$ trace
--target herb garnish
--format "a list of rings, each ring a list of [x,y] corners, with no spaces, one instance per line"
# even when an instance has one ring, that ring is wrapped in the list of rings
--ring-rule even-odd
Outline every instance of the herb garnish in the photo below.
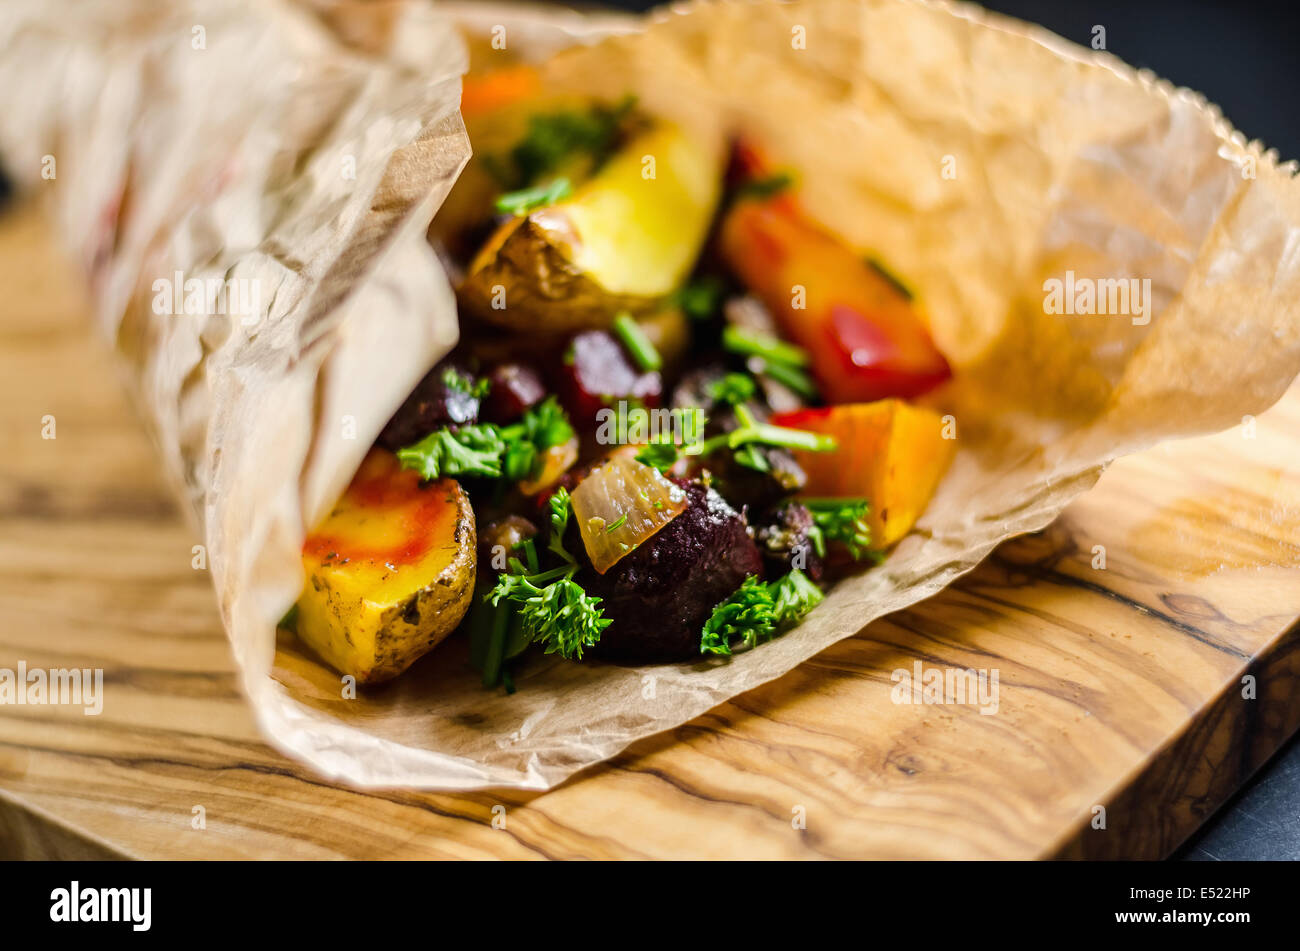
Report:
[[[599,166],[616,147],[624,124],[635,106],[635,97],[628,96],[615,105],[597,104],[586,110],[565,110],[531,116],[525,136],[504,156],[485,156],[483,166],[506,190],[516,190],[535,183],[543,177],[556,171],[568,159],[576,155],[590,157],[592,168]]]
[[[566,659],[581,660],[583,651],[596,645],[602,632],[613,621],[604,617],[599,605],[602,599],[587,595],[583,587],[572,579],[579,566],[562,546],[562,535],[571,514],[571,503],[567,491],[561,489],[550,499],[551,533],[548,549],[562,555],[568,563],[547,571],[531,571],[517,558],[511,558],[509,571],[501,575],[496,585],[485,597],[496,607],[504,600],[514,602],[524,631],[532,642],[543,645],[546,653],[558,653]]]
[[[628,312],[621,312],[615,317],[612,327],[614,332],[639,369],[644,372],[658,371],[662,366],[662,358],[638,322]]]
[[[770,640],[781,628],[794,624],[824,599],[822,591],[796,567],[776,581],[766,585],[755,576],[749,576],[733,594],[715,607],[701,634],[701,653],[731,655],[733,641],[740,638],[746,648],[755,648],[761,640]]]
[[[506,448],[497,427],[486,424],[455,428],[443,427],[413,445],[398,450],[397,456],[403,467],[416,470],[425,481],[445,477],[472,477],[495,478],[501,476],[501,457]]]
[[[837,444],[833,437],[807,431],[757,422],[747,407],[742,404],[735,407],[735,412],[739,425],[731,431],[703,441],[700,445],[700,454],[707,455],[721,448],[729,448],[735,452],[735,458],[738,463],[760,471],[767,471],[770,467],[757,447],[761,446],[790,448],[817,452],[834,450]]]
[[[570,180],[565,177],[559,177],[547,183],[503,194],[496,199],[495,206],[498,213],[519,216],[527,215],[536,209],[554,204],[570,196],[573,190]]]
[[[730,654],[732,640],[742,638],[746,647],[756,647],[759,639],[770,637],[776,623],[774,599],[767,586],[755,576],[751,574],[732,595],[715,607],[701,633],[701,653]]]
[[[756,390],[756,384],[752,377],[742,373],[730,372],[709,386],[708,395],[717,403],[737,406],[745,403],[754,397]]]
[[[636,461],[653,467],[664,473],[676,463],[680,456],[678,448],[671,438],[667,439],[660,437],[642,447],[635,457]]]
[[[762,178],[752,179],[744,182],[735,189],[734,199],[764,199],[772,197],[792,187],[794,183],[793,176],[788,172],[781,171]]]
[[[425,481],[445,477],[500,478],[516,481],[535,477],[543,452],[555,446],[562,445],[575,435],[564,411],[553,396],[525,412],[520,422],[504,427],[488,424],[441,428],[415,444],[398,450],[397,456],[403,467],[416,470]]]
[[[674,302],[688,317],[698,320],[706,320],[717,314],[725,293],[725,287],[721,281],[713,277],[703,277],[685,285],[677,291],[673,298]]]
[[[811,363],[808,353],[796,345],[761,332],[734,326],[729,326],[723,329],[722,340],[724,348],[734,353],[758,360],[756,371],[772,378],[806,399],[814,399],[817,394],[816,384],[804,369]]]
[[[870,510],[869,503],[864,499],[801,499],[800,502],[813,514],[814,526],[808,535],[819,557],[825,557],[827,541],[838,542],[844,545],[853,560],[878,559],[879,554],[871,550],[871,534],[866,518]]]

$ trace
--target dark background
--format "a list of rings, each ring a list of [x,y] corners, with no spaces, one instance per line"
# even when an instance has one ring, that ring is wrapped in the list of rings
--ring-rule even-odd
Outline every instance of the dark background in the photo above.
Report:
[[[1089,46],[1095,24],[1105,26],[1107,50],[1135,66],[1149,68],[1169,80],[1206,94],[1248,138],[1256,138],[1279,151],[1281,160],[1300,158],[1300,107],[1297,103],[1296,81],[1300,76],[1300,34],[1296,29],[1298,0],[1079,0],[987,0],[984,7],[1040,24],[1074,42]],[[1240,794],[1227,804],[1174,857],[1195,860],[1300,858],[1300,740],[1293,739]],[[644,0],[609,0],[608,5],[642,11],[658,4]],[[0,173],[0,205],[9,190]]]
[[[1296,31],[1300,1],[1226,0],[986,0],[983,7],[1043,25],[1063,37],[1085,46],[1091,45],[1094,24],[1105,26],[1106,50],[1135,66],[1147,68],[1179,85],[1204,93],[1244,135],[1277,149],[1281,160],[1300,159],[1300,106],[1296,88],[1300,73],[1300,31]],[[1221,809],[1174,857],[1190,860],[1265,859],[1300,859],[1300,740],[1294,738],[1243,791]],[[644,10],[659,4],[645,0],[608,0],[609,5],[631,10]]]

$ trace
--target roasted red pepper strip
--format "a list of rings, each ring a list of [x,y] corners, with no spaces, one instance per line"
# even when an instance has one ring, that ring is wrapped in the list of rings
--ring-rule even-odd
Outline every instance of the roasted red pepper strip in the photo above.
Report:
[[[906,294],[846,245],[807,217],[787,189],[769,197],[740,197],[727,213],[721,227],[720,244],[724,259],[736,275],[767,305],[786,336],[809,352],[814,374],[828,402],[867,402],[891,396],[914,397],[938,386],[951,376],[950,364],[935,346]],[[761,178],[762,161],[752,146],[740,145],[736,164],[742,175],[752,180]]]

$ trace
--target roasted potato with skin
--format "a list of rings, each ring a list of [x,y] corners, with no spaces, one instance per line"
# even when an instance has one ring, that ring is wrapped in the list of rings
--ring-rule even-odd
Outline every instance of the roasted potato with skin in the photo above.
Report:
[[[640,317],[655,313],[687,277],[704,242],[721,189],[721,150],[719,143],[691,137],[673,124],[659,123],[631,139],[567,199],[505,222],[490,238],[471,263],[459,289],[461,303],[484,321],[520,332],[551,332],[607,328],[621,310]],[[654,158],[653,178],[643,172]]]
[[[302,553],[307,582],[298,603],[297,635],[340,673],[354,676],[359,683],[373,683],[396,677],[452,632],[470,606],[476,578],[476,532],[474,515],[464,489],[454,479],[443,479],[423,485],[415,471],[402,469],[393,453],[374,448],[329,516],[308,536]]]

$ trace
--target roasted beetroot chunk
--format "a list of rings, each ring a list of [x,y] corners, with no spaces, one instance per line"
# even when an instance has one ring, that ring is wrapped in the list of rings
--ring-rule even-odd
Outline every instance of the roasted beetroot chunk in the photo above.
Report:
[[[697,482],[679,481],[688,494],[688,508],[641,546],[617,562],[602,576],[589,569],[583,572],[581,580],[588,593],[602,598],[603,613],[614,622],[605,630],[591,656],[604,660],[624,664],[677,662],[699,657],[701,629],[716,605],[731,595],[749,575],[763,575],[763,562],[758,548],[749,534],[744,516],[728,505],[715,491]]]
[[[824,573],[823,560],[817,554],[810,536],[815,524],[810,509],[797,502],[790,502],[775,507],[754,518],[755,538],[763,558],[768,578],[778,578],[795,568],[800,568],[812,581],[820,581]]]
[[[547,391],[541,376],[532,366],[521,362],[505,362],[493,367],[487,375],[490,387],[483,409],[483,415],[489,421],[500,424],[514,423],[528,410],[546,397]]]
[[[659,372],[642,372],[634,365],[618,340],[611,334],[604,331],[589,331],[575,335],[564,355],[560,384],[560,396],[575,425],[582,429],[594,429],[597,424],[596,414],[602,408],[615,406],[620,400],[650,408],[659,407],[662,393],[662,380]]]
[[[472,424],[478,419],[480,399],[472,393],[474,377],[463,367],[451,362],[443,362],[434,367],[420,382],[384,428],[377,441],[378,445],[393,451],[412,444],[442,427]],[[448,382],[453,378],[459,381],[455,386]]]

